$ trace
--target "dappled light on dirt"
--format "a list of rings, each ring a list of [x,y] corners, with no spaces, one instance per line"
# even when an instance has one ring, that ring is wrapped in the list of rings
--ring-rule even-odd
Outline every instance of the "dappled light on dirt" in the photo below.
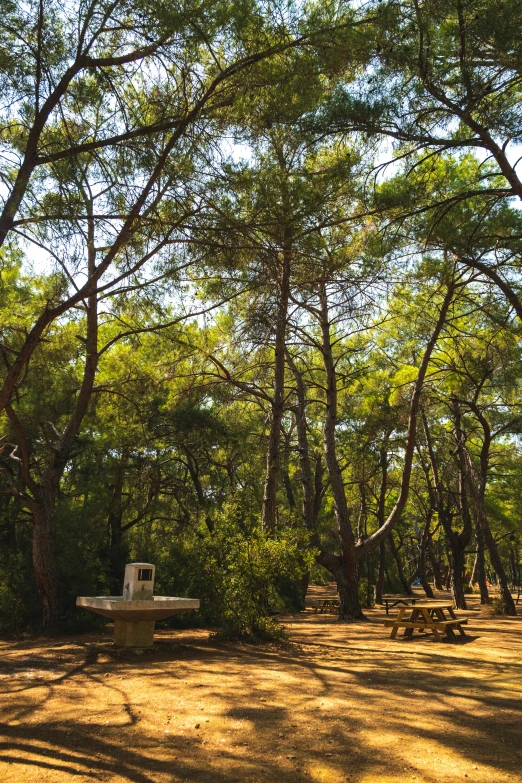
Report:
[[[454,643],[435,643],[428,633],[408,641],[392,641],[382,623],[384,612],[379,609],[368,611],[369,623],[339,624],[334,616],[308,611],[285,620],[292,642],[282,647],[221,644],[208,639],[208,630],[160,632],[153,649],[144,651],[120,650],[112,646],[110,628],[105,635],[1,644],[2,718],[0,765],[5,783],[95,781],[143,783],[278,781],[293,783],[395,783],[409,781],[456,783],[468,778],[476,783],[522,781],[522,619],[485,617],[474,603],[466,636]]]

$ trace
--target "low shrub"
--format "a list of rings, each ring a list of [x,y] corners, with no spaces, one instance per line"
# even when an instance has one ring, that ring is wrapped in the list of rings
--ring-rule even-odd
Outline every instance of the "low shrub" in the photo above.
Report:
[[[506,614],[506,605],[504,599],[500,597],[496,597],[491,600],[491,604],[494,614],[498,616]]]

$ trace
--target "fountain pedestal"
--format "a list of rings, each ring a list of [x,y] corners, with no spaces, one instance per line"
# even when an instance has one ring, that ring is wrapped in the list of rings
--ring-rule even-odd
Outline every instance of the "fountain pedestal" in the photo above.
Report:
[[[133,621],[115,620],[114,629],[114,643],[119,646],[130,647],[143,647],[152,646],[155,628],[155,621]]]

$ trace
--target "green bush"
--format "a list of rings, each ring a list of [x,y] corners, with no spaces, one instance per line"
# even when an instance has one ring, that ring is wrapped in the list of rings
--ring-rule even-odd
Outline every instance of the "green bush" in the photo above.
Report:
[[[502,615],[506,614],[506,605],[504,599],[500,597],[496,597],[491,600],[491,605],[493,609],[493,613],[496,615]]]
[[[159,592],[174,595],[188,595],[201,599],[199,622],[216,627],[219,638],[250,640],[280,640],[285,636],[282,627],[274,618],[275,613],[295,610],[296,593],[289,589],[291,585],[298,585],[311,566],[314,555],[308,551],[308,544],[303,533],[293,530],[279,531],[276,538],[266,537],[257,530],[246,529],[235,509],[227,509],[217,521],[214,534],[189,534],[173,543],[166,552],[156,558]],[[185,623],[195,621],[193,616],[184,618]]]
[[[33,576],[30,552],[30,539],[26,540],[20,535],[19,549],[16,553],[3,552],[3,557],[0,557],[0,635],[17,636],[28,630],[38,626],[41,618],[41,607]]]

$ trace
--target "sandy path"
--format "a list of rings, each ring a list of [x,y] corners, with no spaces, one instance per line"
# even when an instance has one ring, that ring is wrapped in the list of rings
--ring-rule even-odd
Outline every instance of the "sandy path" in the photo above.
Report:
[[[462,642],[437,644],[430,637],[394,642],[381,622],[385,612],[372,609],[369,623],[350,625],[336,623],[336,617],[308,611],[285,621],[293,642],[286,647],[219,644],[208,640],[207,631],[162,632],[154,649],[140,654],[111,648],[110,634],[0,644],[1,721],[0,766],[2,783],[65,783],[95,781],[107,783],[177,783],[182,780],[209,783],[271,781],[289,783],[339,782],[396,783],[415,780],[430,783],[459,783],[467,777],[475,783],[504,783],[522,780],[522,617],[506,619],[482,616],[473,606],[468,635]]]

